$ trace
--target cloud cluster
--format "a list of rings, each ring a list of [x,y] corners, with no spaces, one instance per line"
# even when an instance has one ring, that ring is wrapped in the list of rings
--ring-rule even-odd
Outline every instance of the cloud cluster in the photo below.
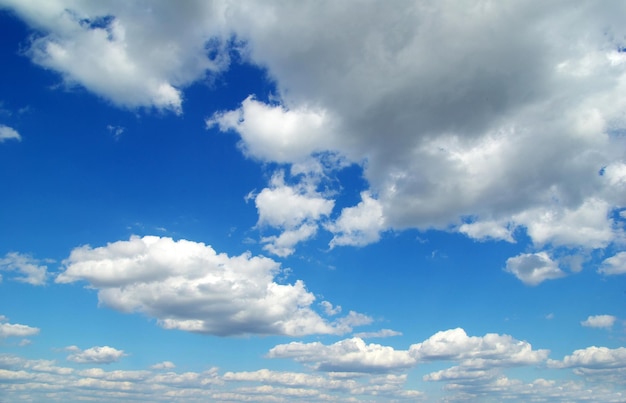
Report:
[[[411,345],[408,350],[396,350],[391,347],[378,344],[367,344],[359,337],[342,340],[331,345],[325,345],[319,342],[308,343],[296,342],[276,346],[269,351],[268,358],[292,358],[296,361],[310,364],[317,370],[331,372],[361,372],[370,373],[395,371],[412,367],[420,363],[435,361],[459,361],[459,367],[453,367],[452,372],[458,372],[460,368],[474,371],[502,367],[532,365],[546,361],[548,350],[533,350],[529,343],[517,340],[507,335],[488,334],[482,337],[469,337],[461,327],[436,333],[424,342]],[[434,380],[444,379],[440,373]]]
[[[36,63],[59,72],[68,84],[77,83],[116,104],[129,107],[148,106],[182,112],[182,88],[228,68],[230,51],[237,51],[243,59],[264,69],[277,87],[271,102],[258,101],[252,93],[234,110],[208,111],[207,126],[238,133],[244,154],[260,161],[290,165],[296,170],[319,166],[321,156],[335,154],[337,163],[325,168],[339,170],[348,163],[360,164],[368,184],[358,205],[345,207],[335,218],[332,196],[271,185],[260,193],[257,208],[272,194],[288,201],[306,197],[301,213],[307,215],[313,199],[323,205],[317,216],[333,219],[322,226],[334,235],[330,246],[376,243],[385,229],[452,229],[478,240],[492,239],[513,242],[524,232],[538,253],[561,247],[575,251],[604,248],[625,235],[611,212],[626,205],[626,171],[623,134],[626,80],[625,34],[620,17],[626,14],[623,4],[582,3],[579,7],[536,1],[511,4],[494,1],[460,6],[451,0],[431,4],[409,1],[390,9],[372,1],[360,4],[327,1],[308,4],[207,2],[189,1],[183,6],[160,2],[126,4],[121,2],[55,1],[42,8],[34,3],[2,0],[0,6],[9,7],[38,31],[25,53]],[[268,251],[282,257],[292,253],[296,244],[314,237],[318,227],[315,216],[295,224],[298,213],[276,224],[281,233],[262,238]],[[553,267],[546,278],[556,278],[558,273]]]
[[[116,362],[126,355],[123,350],[119,350],[108,346],[97,346],[84,350],[82,350],[76,346],[70,346],[65,348],[65,350],[72,353],[66,359],[70,361],[81,364],[108,364]]]
[[[134,237],[127,241],[119,241],[96,248],[85,246],[74,249],[65,263],[66,267],[56,278],[57,284],[85,281],[98,290],[99,303],[123,312],[140,312],[157,319],[159,324],[165,328],[224,336],[250,334],[304,335],[309,334],[341,334],[351,331],[352,327],[370,323],[370,317],[353,312],[330,323],[311,308],[316,298],[299,279],[293,284],[279,284],[274,279],[281,271],[279,264],[268,257],[252,257],[249,253],[231,257],[202,243],[154,236]]]
[[[39,261],[28,255],[22,254],[15,252],[8,252],[4,258],[0,258],[0,271],[15,273],[19,275],[12,277],[13,280],[26,283],[37,286],[43,285],[47,282],[48,274],[46,265],[41,265]]]

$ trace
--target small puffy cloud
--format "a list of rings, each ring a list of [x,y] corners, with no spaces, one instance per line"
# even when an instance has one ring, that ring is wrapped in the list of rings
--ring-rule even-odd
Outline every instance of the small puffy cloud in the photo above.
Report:
[[[458,229],[458,231],[473,239],[484,241],[485,240],[502,240],[513,243],[515,241],[512,235],[512,229],[510,224],[505,222],[487,221],[477,221],[475,222],[462,224]]]
[[[250,96],[242,102],[241,107],[236,110],[216,113],[206,121],[208,129],[216,125],[222,131],[236,131],[241,137],[242,141],[240,145],[246,155],[264,161],[272,161],[282,163],[301,163],[306,161],[310,155],[317,151],[324,151],[332,147],[334,123],[328,112],[324,110],[302,106],[294,109],[288,109],[283,106],[273,106],[262,103]]]
[[[257,225],[262,227],[267,226],[281,230],[282,234],[263,237],[261,239],[265,250],[278,256],[285,257],[293,253],[297,244],[312,238],[316,235],[318,228],[317,222],[330,214],[334,206],[334,201],[324,197],[315,190],[315,178],[305,177],[297,184],[293,186],[285,184],[284,172],[279,171],[271,178],[270,187],[264,189],[258,194],[254,198],[259,217]],[[248,198],[254,197],[249,194]]]
[[[4,323],[8,319],[4,316],[0,315],[0,338],[15,337],[26,337],[36,335],[40,332],[40,328],[33,327],[26,325],[20,324]]]
[[[275,227],[292,229],[297,227],[302,223],[308,220],[316,221],[325,216],[328,216],[332,210],[334,205],[334,201],[326,199],[309,188],[300,186],[293,187],[285,184],[283,171],[272,176],[271,187],[263,189],[255,198],[255,202],[259,216],[259,225],[269,225]]]
[[[334,237],[330,242],[331,247],[344,245],[363,246],[380,240],[380,234],[385,228],[385,220],[381,203],[366,191],[361,193],[361,201],[355,206],[342,209],[341,215],[332,223],[325,225],[326,229],[333,233]]]
[[[295,245],[314,237],[317,232],[317,225],[313,224],[303,224],[294,229],[285,230],[278,236],[262,237],[260,241],[264,244],[263,249],[279,257],[286,257],[294,253],[295,249]]]
[[[581,321],[581,325],[587,327],[604,328],[608,328],[612,327],[615,322],[617,318],[611,315],[597,315],[593,316],[589,316],[585,321]]]
[[[323,307],[325,314],[329,316],[333,316],[338,314],[341,312],[342,308],[341,306],[333,306],[333,304],[327,301],[321,301],[319,305]]]
[[[297,362],[311,363],[316,370],[334,372],[385,372],[412,367],[416,364],[416,359],[410,355],[408,351],[398,351],[390,347],[377,344],[366,344],[361,338],[356,337],[349,339],[343,340],[331,345],[325,345],[319,342],[308,343],[294,342],[276,346],[269,351],[268,358],[292,358]]]
[[[280,265],[272,259],[252,256],[248,253],[231,257],[204,244],[186,240],[175,240],[165,237],[147,236],[142,238],[134,236],[127,241],[119,241],[97,248],[85,246],[74,249],[65,263],[66,269],[55,278],[57,283],[86,281],[97,290],[100,304],[125,312],[140,312],[156,318],[161,327],[223,336],[249,334],[305,335],[310,334],[339,334],[351,331],[353,326],[364,324],[370,317],[352,312],[346,316],[329,323],[311,308],[315,298],[300,279],[293,284],[278,284],[273,279],[281,273]]]
[[[626,252],[620,252],[615,255],[611,257],[604,260],[600,266],[598,272],[605,275],[615,275],[626,274]]]
[[[174,363],[170,361],[164,361],[159,363],[158,363],[151,366],[150,368],[152,369],[159,370],[163,370],[172,369],[176,367]]]
[[[0,143],[1,143],[7,140],[12,139],[19,141],[21,141],[21,137],[19,133],[14,129],[10,127],[0,124]]]
[[[592,346],[587,348],[574,351],[573,354],[566,356],[562,361],[548,360],[548,366],[554,368],[577,368],[598,369],[621,368],[626,368],[626,348],[622,347],[612,349],[605,347],[600,347]]]
[[[505,271],[514,275],[526,285],[535,286],[546,280],[555,279],[565,276],[565,273],[559,269],[557,262],[553,261],[545,252],[540,252],[536,253],[526,253],[507,259],[506,264]]]
[[[14,252],[8,252],[4,258],[0,258],[0,271],[15,272],[20,275],[12,279],[33,285],[43,285],[46,283],[48,275],[47,270],[47,266],[38,264],[40,262],[30,256]]]
[[[478,368],[501,367],[538,364],[548,357],[549,350],[534,350],[528,342],[516,340],[511,335],[487,334],[481,337],[475,336],[468,336],[463,329],[459,328],[436,333],[425,341],[411,346],[410,353],[420,361],[446,360],[459,361],[463,366]]]
[[[112,347],[106,346],[97,346],[84,350],[82,350],[75,346],[70,346],[65,349],[72,353],[67,358],[67,360],[81,364],[108,364],[119,361],[122,357],[128,355],[122,350],[118,350]]]

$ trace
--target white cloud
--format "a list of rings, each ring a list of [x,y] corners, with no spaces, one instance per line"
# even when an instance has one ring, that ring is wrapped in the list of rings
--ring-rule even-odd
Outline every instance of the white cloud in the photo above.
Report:
[[[539,252],[537,253],[523,254],[507,259],[505,271],[514,275],[526,285],[535,286],[546,280],[555,279],[565,276],[565,273],[559,269],[557,262],[553,261],[545,252]]]
[[[331,247],[342,245],[347,245],[362,246],[380,240],[380,234],[385,228],[385,221],[382,206],[379,201],[374,198],[367,192],[362,192],[361,197],[362,201],[355,206],[342,209],[341,214],[335,222],[326,225],[326,229],[332,232],[334,236],[330,243]]]
[[[581,325],[587,327],[604,328],[608,328],[612,327],[615,322],[617,318],[611,315],[597,315],[593,316],[589,316],[585,321],[581,321]]]
[[[0,271],[16,272],[20,275],[12,278],[15,280],[37,286],[46,284],[48,275],[47,270],[47,266],[39,264],[39,261],[29,256],[15,252],[10,252],[5,255],[5,257],[0,259]]]
[[[43,7],[35,2],[6,0],[2,2],[4,7],[10,7],[32,27],[43,34],[34,37],[25,53],[37,64],[60,73],[68,85],[78,84],[118,105],[128,107],[153,107],[180,112],[182,103],[181,88],[197,80],[203,79],[207,73],[221,71],[228,63],[228,58],[221,48],[221,44],[208,41],[219,31],[214,5],[202,2],[188,2],[184,6],[159,2],[150,4],[149,9],[141,4],[128,4],[117,2],[95,3],[87,1],[50,1]],[[211,52],[218,53],[213,59],[208,56]]]
[[[626,252],[620,252],[615,255],[611,257],[604,260],[598,270],[599,273],[606,275],[613,275],[626,274]]]
[[[599,347],[594,346],[584,349],[580,349],[573,352],[573,354],[566,356],[562,361],[548,360],[548,366],[555,368],[572,368],[572,367],[593,369],[626,368],[626,348],[622,347],[614,349],[610,349],[606,347]]]
[[[67,356],[67,360],[77,363],[84,364],[108,364],[119,361],[123,357],[127,355],[123,350],[118,350],[112,347],[106,346],[97,346],[84,350],[82,350],[75,346],[70,346],[65,349],[73,353]]]
[[[271,180],[271,187],[263,189],[255,198],[255,204],[257,208],[259,216],[259,220],[258,225],[269,225],[275,227],[292,229],[298,227],[304,222],[309,220],[316,221],[325,216],[329,215],[334,205],[334,201],[326,199],[316,192],[313,185],[303,181],[299,185],[293,186],[286,185],[284,179],[284,174],[281,170],[273,176]]]
[[[298,362],[309,363],[317,370],[326,371],[365,373],[395,371],[412,367],[421,362],[442,361],[456,361],[466,370],[487,370],[504,367],[522,366],[539,364],[547,359],[549,350],[534,350],[529,343],[517,340],[508,335],[488,334],[481,337],[467,335],[463,329],[458,328],[436,333],[424,342],[411,345],[408,350],[396,350],[392,347],[375,344],[367,344],[359,337],[342,340],[331,345],[325,345],[319,342],[306,343],[296,342],[274,346],[267,355],[271,358],[291,358]]]
[[[331,151],[363,166],[365,176],[380,205],[385,228],[455,228],[477,239],[515,240],[512,230],[523,226],[534,243],[601,249],[617,237],[607,213],[620,202],[610,185],[618,179],[618,163],[624,156],[617,138],[609,133],[624,126],[620,115],[625,103],[621,95],[626,86],[626,66],[615,49],[624,44],[614,43],[624,29],[605,7],[589,4],[574,10],[538,3],[503,4],[489,1],[489,7],[464,6],[445,1],[427,7],[419,3],[403,3],[402,7],[386,8],[372,3],[365,7],[340,4],[278,6],[270,3],[243,8],[233,7],[227,23],[244,39],[250,60],[266,68],[277,84],[281,105],[267,104],[248,98],[238,110],[216,114],[211,123],[239,132],[246,153],[265,160],[294,164],[314,152]],[[367,237],[336,236],[334,245],[376,243],[380,228]],[[462,225],[462,217],[474,217],[473,223]],[[268,127],[280,128],[275,135]],[[299,125],[301,130],[284,129]],[[606,166],[604,176],[597,173]]]
[[[35,335],[39,334],[40,330],[39,328],[33,327],[26,325],[21,324],[3,323],[8,319],[4,316],[0,315],[0,338],[15,337],[26,337]]]
[[[279,263],[264,257],[253,257],[248,253],[233,257],[214,251],[210,246],[192,241],[147,236],[142,238],[133,237],[128,241],[118,241],[96,249],[86,246],[74,249],[65,263],[66,269],[55,278],[57,283],[85,281],[98,290],[99,303],[124,312],[140,312],[158,319],[158,323],[165,328],[225,336],[243,334],[268,334],[297,335],[346,333],[361,324],[357,319],[369,318],[363,315],[353,313],[329,323],[311,308],[315,298],[300,279],[293,284],[277,284],[273,278],[281,272]]]
[[[411,346],[410,351],[412,355],[421,361],[446,360],[459,361],[463,367],[482,368],[489,368],[538,364],[546,359],[549,352],[548,350],[533,350],[531,345],[527,342],[517,340],[508,335],[488,334],[482,337],[468,336],[463,329],[459,328],[436,333],[425,341]]]
[[[333,304],[327,301],[321,301],[320,304],[323,308],[326,315],[331,316],[337,315],[341,312],[342,308],[341,306],[333,306]]]
[[[21,137],[19,133],[14,129],[10,127],[0,124],[0,143],[10,139],[21,141]]]
[[[273,106],[262,103],[250,96],[242,102],[240,109],[217,113],[206,121],[207,127],[218,126],[221,131],[235,130],[242,138],[240,145],[244,153],[249,156],[264,161],[270,161],[284,163],[299,163],[306,162],[309,156],[315,152],[325,151],[334,148],[332,142],[334,142],[333,134],[334,124],[331,117],[325,110],[303,106],[293,109],[288,109],[282,106]]]
[[[295,249],[295,245],[311,238],[317,233],[317,225],[309,224],[303,224],[296,228],[297,229],[283,231],[279,236],[262,237],[260,242],[264,244],[263,249],[271,253],[280,257],[285,257],[294,253]]]
[[[297,362],[313,363],[314,369],[322,371],[357,372],[384,372],[407,368],[414,366],[416,362],[415,358],[410,355],[408,351],[397,351],[390,347],[377,344],[366,344],[362,339],[356,337],[340,341],[331,345],[325,345],[319,342],[308,343],[294,342],[276,346],[269,351],[268,358],[292,358]]]
[[[299,183],[293,186],[285,184],[284,172],[280,171],[274,174],[270,182],[270,187],[264,189],[254,197],[259,217],[257,227],[269,226],[283,231],[280,235],[261,237],[261,243],[265,244],[264,249],[275,255],[283,257],[291,255],[295,250],[295,245],[301,242],[313,238],[317,232],[318,227],[317,222],[331,213],[335,201],[327,199],[315,190],[317,178],[311,176],[302,178]],[[247,198],[253,198],[250,194]]]
[[[347,210],[330,229],[335,234],[332,245],[362,245],[378,241],[382,229],[456,229],[476,239],[516,240],[513,229],[524,228],[537,247],[546,244],[576,248],[603,248],[624,234],[606,213],[624,205],[624,155],[621,137],[614,134],[624,129],[626,70],[623,53],[622,5],[587,3],[575,8],[536,1],[511,4],[494,1],[460,6],[451,0],[432,5],[409,1],[397,7],[328,2],[306,4],[210,2],[190,1],[184,5],[156,2],[146,11],[142,3],[71,1],[52,1],[44,7],[31,1],[1,0],[42,34],[31,43],[27,54],[40,65],[60,72],[68,83],[77,83],[118,105],[155,107],[181,111],[182,88],[228,66],[226,43],[234,37],[243,58],[263,68],[278,88],[269,104],[248,96],[237,109],[212,114],[206,124],[239,133],[243,153],[255,159],[294,165],[294,172],[311,163],[312,155],[333,154],[343,161],[362,165],[371,200]],[[275,248],[283,255],[292,247]],[[359,213],[360,220],[348,219]]]

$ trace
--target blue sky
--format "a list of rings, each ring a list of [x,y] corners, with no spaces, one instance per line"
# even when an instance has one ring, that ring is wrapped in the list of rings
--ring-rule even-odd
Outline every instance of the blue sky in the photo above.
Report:
[[[626,397],[626,97],[626,32],[623,25],[626,9],[616,2],[435,2],[310,2],[24,1],[0,0],[0,179],[0,401],[308,401],[624,401]]]

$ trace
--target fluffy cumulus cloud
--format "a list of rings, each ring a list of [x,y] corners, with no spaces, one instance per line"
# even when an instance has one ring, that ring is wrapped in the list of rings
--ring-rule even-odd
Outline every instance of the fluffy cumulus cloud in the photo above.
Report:
[[[615,322],[617,318],[611,315],[596,315],[594,316],[589,316],[586,320],[581,322],[581,325],[586,327],[605,328],[611,328]]]
[[[39,328],[33,327],[27,325],[19,324],[8,323],[6,317],[0,314],[0,338],[15,337],[26,337],[35,335],[39,334],[40,330]]]
[[[593,369],[626,368],[626,348],[622,347],[614,349],[593,346],[587,348],[574,351],[573,354],[567,356],[561,361],[549,360],[548,365],[555,368],[569,368],[576,367]]]
[[[12,139],[14,140],[21,141],[21,137],[19,133],[14,129],[8,126],[7,126],[0,124],[0,143],[4,142],[4,141]]]
[[[396,350],[392,347],[378,344],[367,344],[359,337],[342,340],[331,345],[325,345],[319,342],[308,343],[296,342],[275,346],[267,355],[271,358],[292,358],[296,361],[310,364],[316,369],[322,371],[351,372],[391,372],[412,367],[420,363],[436,361],[457,361],[464,370],[479,371],[487,371],[494,368],[533,365],[546,361],[549,352],[545,350],[534,350],[529,343],[517,340],[508,335],[488,334],[481,337],[467,335],[462,328],[438,332],[423,342],[411,345],[408,350]],[[451,370],[458,372],[459,368]]]
[[[202,243],[150,236],[111,243],[97,248],[85,246],[74,249],[66,262],[65,270],[57,276],[56,283],[87,282],[97,290],[100,304],[125,312],[140,312],[157,319],[159,324],[165,328],[224,336],[243,334],[274,334],[293,335],[346,333],[356,326],[369,323],[369,317],[353,312],[332,322],[327,321],[311,308],[315,298],[300,279],[293,284],[279,284],[273,280],[281,271],[278,263],[266,257],[254,257],[249,254],[231,257]]]
[[[183,96],[180,90],[194,81],[203,79],[209,74],[218,72],[228,65],[228,58],[219,40],[211,41],[217,34],[218,24],[213,21],[217,14],[216,5],[204,2],[189,2],[182,6],[166,2],[141,2],[129,4],[123,2],[51,1],[42,6],[39,2],[2,0],[0,7],[9,7],[39,32],[32,39],[24,52],[37,64],[60,73],[67,85],[80,85],[92,92],[118,105],[128,107],[153,107],[181,112]]]
[[[239,134],[242,152],[259,161],[301,166],[329,153],[338,156],[337,170],[347,162],[361,165],[367,184],[359,204],[346,207],[326,228],[334,234],[330,246],[376,243],[385,229],[454,229],[477,240],[496,239],[512,242],[524,231],[537,248],[564,247],[575,249],[604,248],[623,235],[610,212],[625,206],[626,182],[623,111],[626,82],[625,30],[621,21],[626,11],[621,3],[602,4],[590,2],[572,8],[563,3],[489,1],[460,6],[454,1],[425,2],[407,1],[390,8],[373,1],[362,4],[327,1],[304,4],[275,2],[249,3],[187,1],[183,6],[166,2],[91,2],[82,0],[50,1],[44,7],[32,1],[0,0],[1,6],[10,8],[38,31],[24,51],[35,63],[60,73],[67,84],[79,84],[116,104],[129,107],[148,106],[181,112],[184,87],[228,68],[230,51],[239,52],[242,60],[264,68],[277,89],[269,103],[249,95],[234,110],[208,111],[207,126]],[[293,252],[294,245],[315,236],[311,223],[265,239],[268,251],[283,257]],[[308,203],[302,205],[303,214],[310,212]]]
[[[526,253],[507,259],[505,270],[515,276],[525,284],[535,286],[546,280],[555,279],[565,276],[565,273],[558,267],[558,263],[554,261],[544,252]]]
[[[69,346],[64,349],[72,353],[66,357],[68,361],[70,361],[81,364],[108,364],[119,361],[123,357],[126,355],[123,350],[119,350],[109,346],[97,346],[84,350],[82,350],[76,346]]]
[[[443,228],[470,215],[474,225],[459,228],[471,237],[513,240],[511,228],[524,227],[537,245],[552,244],[595,248],[605,246],[615,238],[607,212],[618,203],[609,194],[614,172],[599,174],[603,167],[615,166],[625,157],[618,146],[623,140],[614,134],[623,124],[620,113],[624,102],[620,92],[626,82],[621,27],[615,16],[624,12],[620,4],[613,11],[592,3],[565,11],[556,4],[487,2],[463,7],[446,1],[431,5],[411,1],[390,9],[374,4],[359,8],[349,4],[291,5],[264,4],[244,9],[231,8],[230,22],[239,36],[246,39],[250,60],[266,67],[277,83],[282,105],[269,105],[247,98],[239,109],[218,114],[211,121],[239,133],[247,154],[280,162],[298,162],[306,153],[330,149],[357,163],[366,160],[365,175],[381,207],[386,226],[397,228]],[[277,136],[267,136],[269,120],[278,128],[290,127],[298,120],[304,128],[301,139],[282,128]],[[375,242],[378,237],[372,236],[358,242]],[[268,19],[250,18],[261,13]],[[307,18],[314,11],[316,19]]]
[[[620,252],[615,255],[604,260],[601,265],[598,271],[605,275],[613,275],[626,274],[626,252]]]
[[[308,176],[295,185],[289,185],[285,183],[285,175],[282,170],[274,174],[270,182],[270,187],[264,189],[258,194],[254,198],[259,217],[257,226],[274,228],[282,231],[279,235],[275,235],[262,237],[261,241],[264,245],[264,249],[273,254],[283,257],[290,255],[294,252],[296,244],[314,237],[318,229],[317,222],[329,215],[333,208],[335,202],[326,198],[315,189],[318,178]]]
[[[4,258],[0,258],[0,271],[3,271],[11,273],[17,273],[17,276],[11,278],[17,281],[22,282],[37,286],[44,285],[48,279],[47,265],[41,265],[39,261],[28,255],[21,254],[16,252],[8,252]]]

